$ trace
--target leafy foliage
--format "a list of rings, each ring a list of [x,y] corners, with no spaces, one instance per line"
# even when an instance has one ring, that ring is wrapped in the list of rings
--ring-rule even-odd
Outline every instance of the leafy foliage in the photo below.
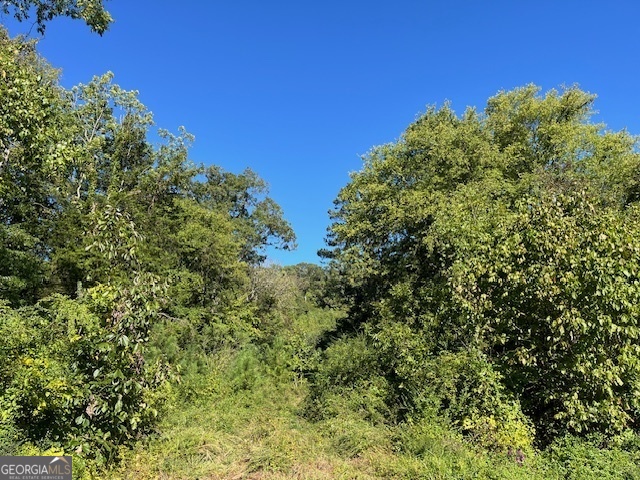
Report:
[[[250,292],[251,275],[262,259],[266,244],[292,249],[295,238],[278,205],[269,198],[266,184],[249,169],[238,176],[214,167],[195,166],[187,157],[192,137],[182,130],[176,136],[161,130],[161,145],[153,145],[147,139],[153,116],[137,99],[137,93],[120,89],[110,72],[67,91],[57,84],[57,73],[35,54],[33,45],[0,32],[0,118],[0,334],[0,355],[0,447],[12,455],[33,447],[43,451],[53,448],[102,461],[117,457],[120,445],[128,445],[152,431],[178,370],[191,362],[209,365],[208,357],[223,347],[246,345],[251,340],[271,341],[277,333],[267,325],[280,325],[286,308],[261,301]],[[102,3],[57,4],[37,11],[39,22],[55,14],[88,15]],[[27,1],[15,7],[28,8]]]
[[[408,414],[421,411],[421,388],[433,388],[442,379],[421,377],[450,354],[479,351],[488,371],[499,371],[496,387],[519,400],[525,413],[534,421],[540,439],[546,441],[565,432],[581,433],[601,431],[611,435],[636,424],[638,381],[638,273],[637,172],[640,165],[634,138],[625,132],[611,132],[589,122],[594,97],[574,87],[540,96],[538,87],[530,86],[493,96],[482,115],[469,108],[460,118],[449,107],[431,108],[410,126],[397,143],[374,148],[366,157],[364,167],[339,194],[326,253],[343,276],[343,289],[349,299],[350,314],[341,331],[362,331],[371,345],[380,349],[379,369],[394,388],[393,402],[406,405]],[[472,382],[463,411],[473,412],[473,396],[489,395]],[[457,366],[463,376],[467,364]]]
[[[64,102],[55,83],[56,77],[53,71],[36,55],[33,44],[9,39],[5,31],[0,29],[0,101],[0,237],[3,241],[0,245],[0,295],[16,304],[26,299],[34,301],[37,290],[41,284],[44,267],[40,259],[44,254],[45,247],[39,239],[46,229],[52,207],[46,178],[54,175],[57,168],[64,160],[63,132],[65,123],[63,111]]]
[[[58,16],[67,16],[74,19],[82,19],[93,31],[102,35],[107,29],[113,20],[109,13],[105,10],[102,0],[4,0],[0,10],[5,14],[13,13],[16,19],[23,21],[28,20],[35,11],[36,22],[39,33],[44,34],[47,22]]]
[[[540,198],[536,205],[530,198],[518,207],[517,214],[503,232],[495,232],[491,245],[479,244],[453,267],[452,286],[454,297],[469,320],[468,327],[494,356],[505,373],[508,386],[521,397],[531,415],[553,432],[569,428],[573,432],[600,430],[613,434],[634,423],[638,386],[638,294],[638,222],[635,205],[622,212],[601,209],[596,213],[585,194],[578,194]],[[487,292],[483,298],[478,292]]]
[[[23,439],[38,443],[49,442],[75,452],[108,457],[114,454],[116,445],[135,439],[153,426],[159,405],[153,391],[167,380],[168,369],[159,363],[149,364],[145,361],[145,351],[151,319],[158,309],[157,287],[149,278],[136,280],[133,287],[124,289],[102,286],[88,291],[80,302],[57,296],[43,300],[40,305],[16,310],[4,309],[1,327],[3,365],[1,377],[3,394],[0,398],[5,421],[22,431]]]

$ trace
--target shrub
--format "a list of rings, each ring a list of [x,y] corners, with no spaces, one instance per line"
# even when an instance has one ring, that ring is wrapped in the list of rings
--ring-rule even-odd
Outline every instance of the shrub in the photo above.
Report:
[[[323,354],[317,369],[311,376],[311,387],[307,405],[307,413],[316,419],[332,417],[344,412],[356,413],[361,417],[373,422],[383,422],[392,415],[387,398],[390,393],[388,382],[378,369],[376,352],[367,343],[364,336],[352,338],[344,338],[331,345]]]
[[[584,439],[569,435],[558,439],[549,446],[545,453],[546,460],[556,467],[561,477],[570,480],[597,478],[603,480],[640,479],[640,455],[638,451],[630,452],[615,447],[611,448],[604,448],[606,441],[602,435],[592,435]]]
[[[119,444],[128,443],[146,433],[153,427],[163,398],[160,388],[171,377],[168,369],[161,362],[147,363],[145,354],[149,325],[156,309],[154,299],[158,293],[152,281],[139,279],[133,285],[121,288],[102,286],[89,290],[81,301],[59,296],[50,297],[36,306],[14,310],[4,307],[0,327],[0,353],[5,360],[0,367],[2,420],[1,428],[8,432],[14,427],[20,430],[23,439],[45,446],[57,446],[65,450],[101,458],[114,455]]]

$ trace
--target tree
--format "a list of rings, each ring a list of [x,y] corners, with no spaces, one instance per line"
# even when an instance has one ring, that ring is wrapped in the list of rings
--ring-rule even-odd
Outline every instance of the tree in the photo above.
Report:
[[[331,262],[342,272],[344,289],[350,301],[351,315],[343,329],[362,330],[379,350],[387,377],[405,403],[415,410],[428,386],[423,375],[434,355],[467,350],[479,351],[499,372],[510,392],[517,397],[545,440],[561,432],[617,431],[635,425],[640,358],[637,343],[640,315],[635,306],[640,289],[638,264],[640,252],[636,207],[640,161],[634,138],[624,131],[614,133],[588,121],[595,97],[574,87],[540,96],[538,87],[528,86],[491,97],[482,115],[470,108],[459,118],[447,104],[439,109],[431,108],[406,130],[399,142],[375,148],[365,157],[365,166],[338,195],[329,237]]]
[[[568,194],[543,194],[522,199],[514,209],[516,213],[493,232],[491,243],[479,242],[456,261],[451,280],[454,302],[459,304],[463,315],[467,318],[467,331],[476,335],[483,347],[503,369],[508,386],[521,397],[525,409],[545,428],[547,435],[567,430],[578,432],[597,430],[613,433],[635,423],[639,405],[637,394],[640,383],[639,355],[640,313],[638,306],[640,299],[640,245],[637,240],[640,230],[637,204],[626,209],[596,208],[585,190]]]
[[[284,220],[280,206],[267,195],[268,189],[267,185],[256,173],[249,169],[240,174],[226,172],[217,166],[212,166],[205,169],[206,182],[194,185],[195,198],[202,204],[210,208],[223,209],[228,212],[236,225],[238,234],[244,239],[244,245],[242,257],[245,261],[255,264],[262,262],[266,258],[263,253],[263,248],[270,245],[286,250],[295,249],[295,235],[289,223]]]
[[[65,111],[66,105],[62,90],[57,84],[57,73],[35,54],[34,43],[9,39],[5,30],[0,28],[0,104],[0,237],[4,240],[0,244],[0,298],[10,299],[13,304],[33,300],[45,274],[42,259],[46,254],[46,246],[42,239],[49,227],[48,223],[53,213],[51,190],[52,180],[65,162],[68,154],[66,139],[68,120]]]
[[[292,248],[295,237],[279,206],[269,196],[265,182],[250,170],[238,175],[193,164],[189,159],[189,147],[194,138],[181,129],[177,136],[161,130],[159,146],[148,140],[153,117],[139,101],[136,92],[120,89],[109,72],[69,91],[59,86],[57,74],[34,52],[34,43],[20,38],[11,40],[0,28],[0,269],[0,357],[8,359],[0,368],[0,450],[14,455],[21,441],[31,442],[45,449],[53,446],[96,458],[113,457],[121,444],[133,442],[152,428],[162,396],[157,391],[172,375],[164,359],[192,363],[179,355],[182,348],[203,356],[225,345],[233,345],[260,338],[268,342],[281,324],[279,309],[290,308],[272,302],[269,280],[263,283],[262,296],[250,291],[251,272],[270,273],[257,266],[267,245]],[[285,286],[296,285],[287,276]],[[295,288],[283,292],[297,295]]]
[[[103,0],[4,0],[0,8],[0,11],[5,14],[13,13],[14,17],[21,22],[27,20],[35,13],[37,28],[39,33],[44,34],[47,22],[58,16],[66,16],[75,19],[82,19],[95,32],[101,35],[107,30],[113,20],[109,12],[104,9]]]

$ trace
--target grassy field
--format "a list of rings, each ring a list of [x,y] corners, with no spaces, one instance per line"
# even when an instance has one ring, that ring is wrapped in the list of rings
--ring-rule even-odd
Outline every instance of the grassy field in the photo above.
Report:
[[[137,449],[125,452],[122,462],[108,470],[87,475],[94,477],[137,480],[152,479],[334,479],[505,479],[592,478],[605,479],[640,478],[634,455],[623,451],[602,451],[582,443],[533,455],[519,462],[513,455],[494,453],[475,447],[452,430],[434,420],[417,425],[374,425],[354,412],[347,411],[332,418],[314,422],[305,418],[305,405],[308,389],[307,381],[288,374],[276,374],[254,348],[235,354],[223,354],[210,359],[207,373],[193,375],[176,388],[172,402],[157,434],[141,444]]]
[[[466,467],[475,460],[474,454],[463,445],[444,438],[430,438],[432,445],[425,446],[426,458],[398,453],[395,438],[398,432],[388,427],[371,425],[353,415],[315,423],[306,420],[303,415],[307,387],[305,381],[289,381],[271,376],[260,364],[245,353],[234,360],[222,371],[212,371],[208,380],[213,387],[186,402],[179,402],[172,406],[159,434],[135,451],[127,454],[119,469],[105,473],[107,477],[127,479],[257,479],[314,478],[318,479],[341,478],[347,479],[392,478],[448,478],[447,474]],[[230,377],[231,372],[243,379],[235,382]],[[460,461],[451,462],[457,456]]]
[[[640,449],[636,436],[603,449],[600,439],[565,438],[541,451],[530,451],[519,458],[514,452],[492,449],[477,439],[463,436],[445,417],[434,415],[398,424],[375,411],[375,382],[364,387],[355,385],[333,391],[311,373],[336,360],[317,348],[319,338],[334,327],[337,315],[335,311],[311,308],[300,313],[269,341],[251,342],[218,348],[215,353],[205,353],[191,342],[182,353],[180,376],[161,393],[167,400],[155,433],[140,439],[133,448],[122,446],[117,459],[112,457],[104,464],[85,456],[74,456],[74,479],[150,480],[155,479],[465,479],[640,479]],[[357,365],[361,360],[354,344],[342,344],[337,351]],[[42,451],[26,444],[21,454],[61,454],[57,451]],[[164,348],[175,339],[171,330],[163,330],[158,337],[163,339]],[[322,405],[317,404],[319,386],[328,392]],[[330,366],[323,372],[335,372]]]

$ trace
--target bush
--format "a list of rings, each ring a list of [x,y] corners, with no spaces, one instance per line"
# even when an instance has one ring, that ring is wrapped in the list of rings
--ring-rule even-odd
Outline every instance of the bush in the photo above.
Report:
[[[513,450],[532,451],[534,436],[534,430],[530,421],[522,412],[519,402],[507,392],[502,382],[502,377],[492,366],[482,354],[471,352],[447,353],[441,354],[425,367],[425,392],[420,394],[427,399],[426,404],[433,402],[435,413],[448,419],[454,427],[485,448],[503,451]]]
[[[459,257],[452,269],[452,299],[460,305],[463,318],[467,318],[467,333],[475,329],[480,346],[496,360],[511,391],[520,397],[524,408],[547,439],[568,432],[574,433],[603,432],[612,435],[635,423],[640,404],[637,393],[640,385],[640,349],[637,342],[640,323],[640,224],[637,205],[623,212],[601,209],[596,215],[592,202],[583,191],[570,195],[555,194],[523,199],[512,219],[503,221],[504,226],[493,231],[491,240],[477,244],[475,250]]]
[[[307,405],[307,412],[313,419],[330,418],[343,413],[354,413],[367,420],[376,423],[384,422],[392,415],[388,401],[390,390],[387,380],[382,376],[377,364],[377,354],[366,341],[364,336],[352,338],[344,338],[331,345],[323,354],[317,369],[311,376],[311,387]]]
[[[573,436],[566,436],[558,439],[549,446],[545,453],[545,457],[557,470],[562,478],[569,480],[587,479],[596,478],[600,480],[640,479],[640,452],[636,450],[631,452],[615,447],[605,448],[606,444],[605,438],[601,435],[592,435],[584,439]]]
[[[0,367],[2,421],[0,429],[10,433],[14,427],[21,432],[22,440],[31,441],[44,448],[51,446],[100,459],[114,455],[118,445],[128,443],[150,431],[154,424],[164,396],[160,388],[170,378],[170,373],[161,362],[148,363],[145,358],[145,347],[148,340],[148,329],[155,308],[153,304],[153,285],[149,280],[121,288],[101,286],[88,291],[82,300],[73,300],[57,295],[41,302],[39,306],[13,310],[6,307],[2,310],[3,321],[0,325],[0,354],[6,360]]]

